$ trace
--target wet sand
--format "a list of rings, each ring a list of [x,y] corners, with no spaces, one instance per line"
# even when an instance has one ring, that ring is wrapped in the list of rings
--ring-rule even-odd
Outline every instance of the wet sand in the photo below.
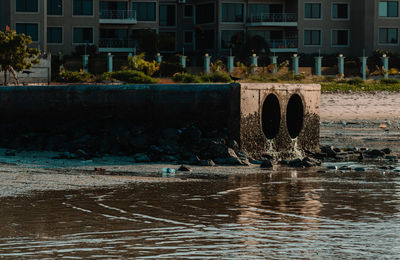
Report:
[[[75,160],[65,160],[51,159],[59,154],[55,152],[21,152],[13,156],[5,156],[5,149],[0,149],[0,197],[21,195],[34,191],[57,190],[68,190],[119,185],[142,182],[183,182],[192,181],[196,178],[212,177],[223,178],[230,174],[246,174],[260,172],[259,165],[232,167],[191,167],[194,171],[189,174],[179,174],[172,178],[163,178],[161,174],[161,168],[168,167],[177,169],[178,165],[156,164],[132,164],[130,157],[107,157],[87,161]],[[390,147],[396,152],[400,152],[400,107],[397,103],[400,99],[400,93],[379,92],[381,93],[374,93],[321,94],[321,144],[328,144],[340,147],[359,146],[374,148]],[[101,167],[105,172],[93,170]]]

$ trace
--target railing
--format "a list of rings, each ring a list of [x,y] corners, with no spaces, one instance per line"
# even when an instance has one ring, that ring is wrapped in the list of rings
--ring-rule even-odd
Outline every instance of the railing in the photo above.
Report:
[[[297,22],[297,14],[293,13],[266,13],[262,14],[258,14],[254,15],[250,14],[247,20],[248,23],[290,23]]]
[[[99,15],[100,19],[106,19],[115,20],[113,19],[120,20],[136,20],[136,10],[100,10],[100,11]]]
[[[107,38],[100,38],[99,41],[99,47],[102,48],[133,48],[134,46],[134,41],[130,39],[125,39]]]
[[[294,39],[289,39],[271,40],[269,43],[269,47],[272,48],[297,48],[298,46],[298,40],[293,38]]]

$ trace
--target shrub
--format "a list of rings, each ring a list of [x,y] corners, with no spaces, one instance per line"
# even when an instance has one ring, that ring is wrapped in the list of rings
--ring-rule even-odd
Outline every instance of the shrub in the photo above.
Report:
[[[391,68],[388,73],[390,74],[388,75],[395,75],[399,74],[399,70],[395,68]]]
[[[176,82],[191,83],[201,83],[202,81],[200,77],[199,76],[188,73],[177,73],[173,76],[173,80]]]
[[[334,82],[335,81],[335,77],[331,76],[324,76],[322,81],[325,82]]]
[[[298,81],[304,80],[306,77],[304,73],[300,73],[300,74],[294,76],[294,79]]]
[[[66,70],[62,68],[59,73],[58,78],[57,80],[63,82],[71,83],[86,82],[92,82],[96,79],[95,78],[92,74],[82,71],[84,70],[76,71],[72,71]]]
[[[152,62],[147,61],[144,59],[145,53],[141,53],[140,55],[136,55],[134,56],[128,57],[128,69],[142,72],[149,76],[152,76],[155,72],[159,70],[160,66],[157,62],[153,60]]]
[[[221,72],[226,70],[226,67],[223,61],[221,60],[216,60],[215,62],[211,64],[211,70],[214,72]]]
[[[167,62],[163,61],[160,65],[160,67],[159,71],[160,75],[166,77],[170,77],[179,72],[183,72],[184,70],[181,64],[177,62]]]
[[[382,84],[399,84],[400,82],[400,80],[392,78],[387,78],[389,79],[381,79],[380,82]]]
[[[363,79],[358,77],[351,79],[347,81],[348,84],[353,85],[360,85],[364,83]]]
[[[227,73],[219,72],[212,72],[214,73],[207,74],[203,74],[201,77],[201,79],[205,82],[209,82],[216,83],[218,82],[223,83],[227,83],[231,82],[231,78],[230,77]]]
[[[149,76],[148,76],[142,72],[133,70],[121,70],[123,71],[109,72],[103,73],[102,78],[106,80],[111,80],[113,79],[121,81],[128,83],[147,84],[152,83],[156,83],[157,81],[153,78]]]

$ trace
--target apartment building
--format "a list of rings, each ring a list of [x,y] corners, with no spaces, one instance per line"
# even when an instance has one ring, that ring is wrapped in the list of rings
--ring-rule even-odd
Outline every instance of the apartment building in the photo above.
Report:
[[[77,45],[94,44],[98,46],[100,52],[125,53],[132,52],[138,43],[135,36],[138,31],[149,28],[160,34],[164,34],[174,39],[175,44],[166,47],[161,52],[179,52],[184,48],[186,52],[200,51],[223,54],[229,53],[229,49],[244,41],[246,35],[251,37],[258,36],[265,40],[272,53],[316,53],[329,54],[342,53],[348,56],[361,56],[364,50],[368,56],[375,49],[393,50],[399,52],[399,35],[400,21],[398,0],[386,1],[378,0],[213,0],[53,0],[0,0],[0,29],[4,30],[7,25],[18,32],[30,35],[33,40],[33,45],[38,47],[43,51],[71,53]]]

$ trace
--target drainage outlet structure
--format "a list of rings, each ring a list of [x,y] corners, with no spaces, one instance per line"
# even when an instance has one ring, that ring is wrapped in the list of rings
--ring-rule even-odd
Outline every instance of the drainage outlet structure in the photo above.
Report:
[[[224,139],[235,140],[238,144],[238,149],[245,151],[255,158],[260,158],[268,154],[283,158],[302,157],[305,151],[313,152],[319,150],[319,119],[320,85],[312,84],[233,84],[161,84],[139,85],[89,85],[0,87],[0,116],[2,124],[0,131],[0,146],[17,145],[19,149],[26,145],[31,149],[65,149],[69,150],[74,148],[73,144],[78,143],[86,149],[95,151],[100,150],[107,152],[118,149],[132,153],[144,151],[153,144],[158,145],[164,141],[157,135],[166,128],[186,129],[190,126],[194,126],[201,130],[202,135],[192,139],[200,145],[201,139],[214,138],[211,133],[222,133]],[[175,144],[187,145],[179,140],[175,140]],[[150,134],[142,129],[148,129]]]

